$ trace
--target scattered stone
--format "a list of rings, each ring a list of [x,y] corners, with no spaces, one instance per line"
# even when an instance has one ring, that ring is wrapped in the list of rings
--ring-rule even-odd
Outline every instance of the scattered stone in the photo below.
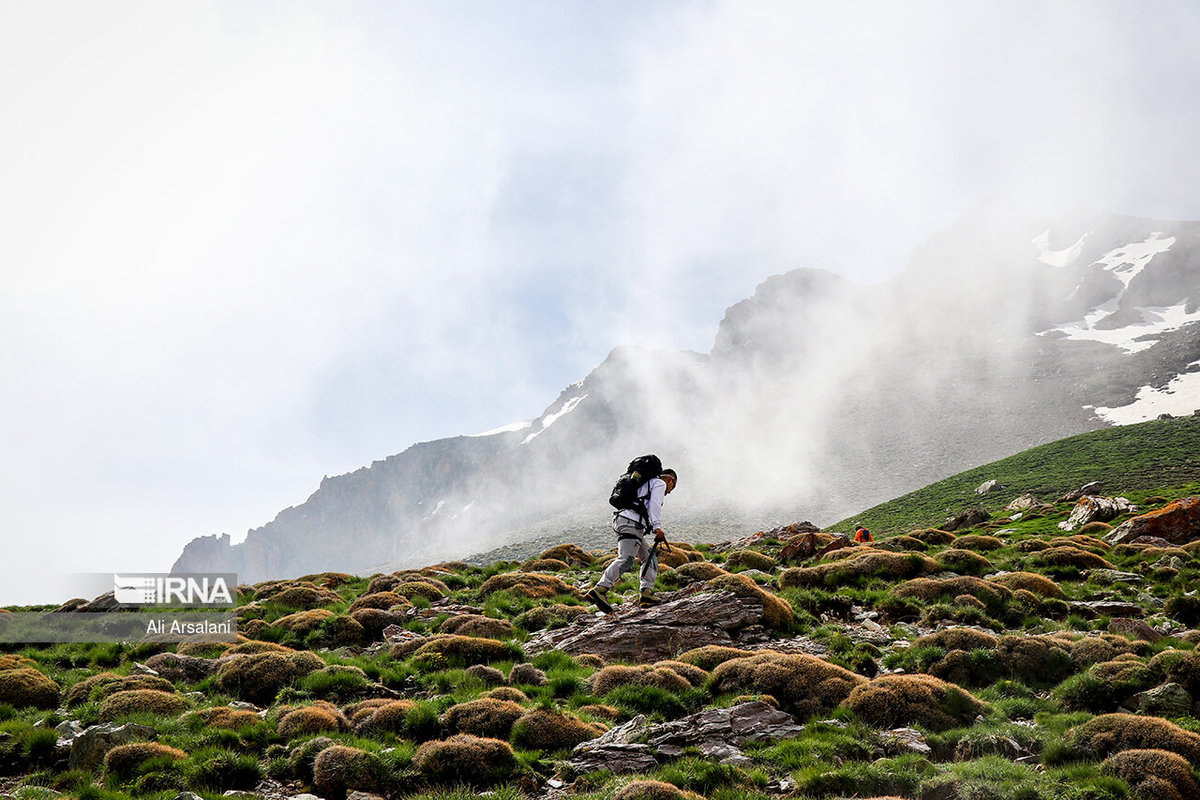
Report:
[[[133,723],[118,725],[108,723],[89,727],[71,741],[68,763],[69,769],[91,769],[102,763],[107,752],[116,746],[133,742],[154,739],[157,735],[154,727]]]
[[[1056,501],[1060,503],[1072,502],[1076,502],[1085,496],[1092,495],[1099,495],[1103,488],[1103,483],[1099,481],[1087,483],[1079,489],[1067,493],[1059,497]]]
[[[992,516],[986,510],[979,508],[969,509],[957,515],[949,517],[939,529],[949,532],[968,529],[988,520]]]
[[[1110,621],[1108,627],[1109,632],[1128,636],[1148,642],[1155,642],[1164,637],[1147,624],[1139,620],[1123,618],[1117,618]]]
[[[659,764],[647,744],[612,744],[574,753],[567,763],[573,771],[583,774],[605,770],[615,774],[635,772],[650,772],[658,768]]]
[[[399,625],[388,625],[382,632],[385,642],[389,644],[395,644],[414,641],[412,640],[425,638],[423,635],[407,629]]]
[[[974,490],[977,495],[985,495],[995,491],[999,491],[1002,487],[998,480],[992,479],[983,483]]]
[[[1142,714],[1170,718],[1190,716],[1193,710],[1194,700],[1191,694],[1178,683],[1167,683],[1153,689],[1136,694],[1129,701],[1133,708]]]
[[[797,736],[805,730],[791,715],[761,701],[751,701],[726,709],[710,709],[676,720],[651,727],[647,733],[649,744],[661,754],[674,757],[681,756],[685,748],[694,747],[706,756],[727,763],[743,764],[748,761],[739,748],[747,742],[767,741]]]
[[[914,752],[924,756],[930,755],[932,750],[923,734],[914,729],[905,727],[883,732],[881,738],[885,748],[890,753],[901,754],[905,752]]]
[[[1023,512],[1040,505],[1040,501],[1032,493],[1025,493],[1011,502],[1006,506],[1005,511],[1012,512]]]
[[[1066,521],[1058,523],[1058,527],[1065,531],[1071,531],[1090,522],[1107,522],[1124,513],[1137,513],[1137,507],[1124,497],[1104,497],[1088,495],[1083,497],[1078,500],[1069,517]]]
[[[1144,536],[1153,536],[1164,540],[1174,545],[1181,545],[1200,539],[1200,497],[1193,496],[1176,500],[1159,509],[1135,517],[1126,521],[1105,535],[1104,540],[1111,545],[1133,542]]]
[[[189,791],[183,791],[176,795],[172,800],[204,800],[200,796]]]
[[[1114,583],[1139,583],[1144,579],[1139,574],[1111,569],[1094,569],[1089,571],[1088,576],[1090,580],[1096,583],[1104,585],[1110,585]]]
[[[1074,601],[1069,604],[1074,609],[1093,616],[1108,616],[1137,617],[1144,616],[1146,612],[1144,607],[1134,603],[1112,600],[1098,600],[1094,601]]]

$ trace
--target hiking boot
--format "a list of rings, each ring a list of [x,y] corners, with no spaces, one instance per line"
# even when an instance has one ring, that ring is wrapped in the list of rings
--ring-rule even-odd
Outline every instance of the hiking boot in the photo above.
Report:
[[[641,608],[648,608],[661,605],[663,600],[651,591],[643,591],[641,594],[639,604]]]
[[[604,613],[610,613],[614,610],[608,602],[606,596],[608,591],[600,586],[595,586],[584,594],[584,599],[591,601],[594,604]]]

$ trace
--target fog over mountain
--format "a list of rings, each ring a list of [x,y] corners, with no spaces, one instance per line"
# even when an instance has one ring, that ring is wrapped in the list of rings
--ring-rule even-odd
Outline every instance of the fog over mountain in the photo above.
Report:
[[[346,475],[325,478],[308,501],[286,510],[235,546],[225,534],[194,539],[173,566],[176,571],[235,571],[247,582],[327,570],[359,572],[460,557],[522,538],[606,527],[610,484],[633,456],[654,451],[681,473],[679,488],[668,502],[666,526],[682,535],[716,538],[804,519],[823,525],[972,466],[1082,431],[1200,409],[1200,223],[1146,220],[1087,210],[1049,221],[997,197],[970,210],[955,224],[915,249],[906,270],[884,284],[860,285],[820,269],[800,269],[770,278],[724,314],[709,354],[618,347],[587,376],[564,389],[538,418],[493,432],[426,442]]]

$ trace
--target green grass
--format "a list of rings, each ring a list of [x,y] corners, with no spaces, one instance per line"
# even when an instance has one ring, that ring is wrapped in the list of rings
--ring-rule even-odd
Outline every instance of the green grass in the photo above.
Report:
[[[942,524],[950,516],[968,508],[981,507],[996,515],[1015,498],[1027,492],[1047,502],[1093,481],[1103,481],[1106,492],[1116,492],[1136,502],[1150,495],[1181,496],[1200,492],[1200,417],[1188,417],[1103,429],[1042,445],[1004,459],[966,471],[903,496],[865,510],[829,527],[833,530],[852,530],[854,524],[863,524],[878,534],[895,534]],[[1006,488],[981,497],[973,491],[986,480],[997,480]]]
[[[980,601],[951,592],[924,599],[895,593],[903,579],[884,572],[851,578],[836,574],[822,585],[778,590],[778,572],[757,579],[792,605],[797,619],[789,630],[761,634],[778,638],[805,637],[830,660],[868,679],[883,670],[933,674],[959,684],[991,708],[978,722],[949,730],[922,731],[931,752],[914,754],[841,705],[805,723],[804,733],[788,740],[744,744],[749,763],[732,766],[704,757],[692,747],[643,775],[575,774],[565,767],[566,752],[544,753],[515,746],[516,773],[490,796],[517,800],[533,776],[565,778],[577,800],[609,800],[632,779],[648,777],[715,800],[767,800],[773,780],[795,782],[794,796],[838,799],[887,794],[916,797],[953,783],[957,800],[1118,800],[1131,790],[1067,747],[1068,731],[1094,716],[1128,706],[1134,693],[1162,684],[1169,668],[1149,661],[1164,650],[1180,653],[1163,660],[1178,664],[1195,645],[1178,639],[1124,645],[1131,663],[1114,679],[1101,644],[1089,642],[1075,661],[1068,645],[1024,653],[1007,634],[1106,634],[1111,619],[1071,604],[1100,598],[1138,603],[1148,624],[1200,627],[1200,602],[1192,593],[1200,579],[1200,557],[1187,555],[1165,570],[1157,555],[1098,548],[1115,567],[1135,575],[1135,583],[1114,582],[1082,567],[1047,565],[1026,543],[1063,536],[1057,525],[1071,509],[1064,502],[1048,514],[987,526],[1002,546],[983,553],[992,566],[953,562],[942,556],[953,544],[924,545],[918,555],[943,560],[946,568],[985,577],[995,571],[1030,571],[1058,579],[1065,598],[996,595],[969,585]],[[102,691],[74,708],[41,710],[0,703],[0,771],[6,773],[4,789],[16,797],[41,798],[60,794],[88,800],[171,799],[184,789],[213,800],[229,789],[253,788],[265,776],[310,792],[317,736],[371,752],[389,776],[384,793],[392,798],[465,800],[478,792],[429,782],[412,762],[421,744],[447,736],[442,716],[454,705],[478,698],[491,687],[466,668],[481,658],[506,676],[517,662],[528,660],[547,677],[541,685],[522,684],[523,705],[614,726],[644,713],[653,725],[706,709],[730,707],[737,696],[761,697],[751,689],[716,694],[712,678],[684,692],[626,685],[597,698],[588,683],[596,669],[560,650],[525,655],[531,636],[519,629],[486,658],[481,644],[422,657],[393,658],[390,646],[331,648],[337,625],[329,622],[304,639],[271,626],[259,638],[311,650],[334,669],[294,680],[266,707],[264,717],[234,730],[211,727],[190,711],[172,718],[138,713],[128,719],[154,728],[153,739],[186,752],[184,761],[156,759],[120,779],[98,769],[68,771],[56,756],[54,727],[69,718],[86,726],[97,723]],[[1101,431],[1054,443],[962,474],[857,515],[886,542],[886,534],[939,525],[952,512],[979,505],[998,515],[1004,504],[1026,491],[1048,501],[1091,480],[1105,480],[1105,493],[1126,496],[1147,508],[1200,490],[1200,421],[1185,418]],[[284,741],[277,729],[280,705],[330,701],[350,715],[350,705],[366,698],[398,698],[414,702],[395,732],[364,727]],[[105,670],[124,675],[165,647],[100,644],[0,647],[30,659],[65,692],[80,680]],[[532,599],[511,590],[479,595],[485,578],[519,569],[515,561],[438,576],[451,588],[447,603],[480,607],[489,616],[512,621],[538,607],[581,602],[574,596]],[[997,647],[961,651],[917,645],[918,627],[975,625],[1003,638]],[[196,710],[230,704],[234,699],[209,678],[175,685]],[[370,582],[364,577],[335,588],[339,599],[324,606],[341,615]],[[271,621],[295,609],[267,600],[242,614]],[[433,636],[449,612],[404,622],[410,631]],[[892,641],[866,637],[860,612],[870,612]],[[595,579],[595,568],[574,568],[558,576],[576,586]],[[973,488],[992,477],[1007,485],[1004,491],[980,499]],[[783,543],[770,539],[754,549],[776,557]],[[1200,720],[1188,715],[1174,721],[1187,730],[1200,731]],[[636,592],[636,576],[628,573],[617,588]],[[425,597],[413,597],[417,609],[440,608]],[[725,556],[700,545],[714,563]]]

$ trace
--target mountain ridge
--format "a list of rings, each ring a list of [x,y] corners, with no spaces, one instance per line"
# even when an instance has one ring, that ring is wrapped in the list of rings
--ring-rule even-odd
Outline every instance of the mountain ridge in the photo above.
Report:
[[[906,270],[884,284],[858,285],[825,270],[805,268],[770,277],[724,314],[710,354],[618,347],[586,377],[568,387],[525,429],[427,442],[346,475],[326,479],[306,502],[290,508],[234,546],[226,537],[200,537],[186,547],[172,571],[235,571],[252,580],[335,567],[350,571],[477,552],[553,526],[604,525],[606,489],[632,456],[655,451],[681,472],[680,487],[668,512],[678,526],[716,518],[728,525],[783,524],[798,517],[826,523],[969,467],[1039,444],[1112,424],[1102,415],[1130,411],[1147,388],[1162,392],[1200,367],[1200,328],[1190,317],[1200,303],[1200,225],[1079,212],[1059,222],[1035,216],[999,200],[982,204],[916,249]],[[1190,383],[1170,401],[1200,395]]]

